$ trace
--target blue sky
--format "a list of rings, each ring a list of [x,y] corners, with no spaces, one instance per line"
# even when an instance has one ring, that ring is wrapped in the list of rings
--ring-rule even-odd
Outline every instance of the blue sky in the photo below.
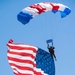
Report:
[[[52,38],[54,42],[56,57],[57,55],[57,61],[55,61],[56,71],[56,75],[75,75],[75,18],[74,20],[75,16],[75,10],[74,6],[75,1],[73,0],[0,0],[0,10],[1,8],[0,13],[0,60],[1,58],[0,63],[0,75],[14,75],[12,70],[8,62],[7,57],[7,48],[6,43],[7,43],[9,39],[13,39],[16,42],[30,44],[41,48],[47,51],[48,51],[46,45],[47,47],[46,42],[46,40],[50,38]],[[40,15],[36,17],[32,20],[26,25],[22,25],[17,19],[17,15],[23,8],[35,3],[41,2],[45,2],[47,1],[52,2],[61,3],[70,7],[71,9],[71,13],[66,17],[62,19],[61,17],[60,19],[60,13],[58,12],[55,14],[51,13],[53,12],[48,12]]]

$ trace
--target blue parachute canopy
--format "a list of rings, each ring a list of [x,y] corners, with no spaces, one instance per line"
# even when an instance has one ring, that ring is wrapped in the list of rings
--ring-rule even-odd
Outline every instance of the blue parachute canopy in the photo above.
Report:
[[[53,42],[53,39],[49,39],[45,42],[48,43]]]
[[[67,8],[66,7],[64,11],[60,11],[61,15],[61,19],[62,18],[68,15],[68,14],[72,11]]]
[[[49,53],[44,50],[43,50],[39,48],[37,53],[36,58],[35,60],[37,65],[36,64],[37,68],[41,68],[43,71],[49,75],[55,75],[55,66],[54,61]]]
[[[21,21],[23,25],[24,24],[27,24],[30,20],[31,19],[33,18],[32,15],[31,15],[27,13],[20,12],[17,16],[18,21]]]

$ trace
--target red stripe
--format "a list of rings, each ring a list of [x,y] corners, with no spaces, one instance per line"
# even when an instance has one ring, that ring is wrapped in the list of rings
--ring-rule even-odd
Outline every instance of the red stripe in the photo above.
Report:
[[[31,54],[22,52],[18,53],[20,52],[12,52],[10,51],[7,53],[11,54],[24,56],[25,58],[25,56],[29,56],[34,59],[36,59],[34,58],[36,57]]]
[[[18,75],[32,75],[30,74],[23,74],[19,73]]]
[[[39,11],[36,13],[40,14],[44,12],[45,12],[46,8],[44,8],[40,5],[39,4],[35,5],[36,4],[29,6],[32,8],[35,8]]]
[[[26,63],[32,64],[35,68],[36,66],[36,64],[30,60],[23,60],[15,58],[8,57],[8,60],[14,61],[15,62]]]
[[[40,72],[34,71],[34,75],[44,75]]]
[[[32,75],[30,74],[20,74],[22,73],[18,74],[19,75]]]
[[[10,63],[11,66],[14,66],[21,70],[25,70],[34,71],[34,69],[30,67],[25,67],[24,65],[24,67],[16,65],[17,64]]]
[[[20,74],[13,73],[16,75],[32,75],[30,74],[24,74],[18,73]]]
[[[18,72],[14,67],[13,70],[15,75],[19,75]],[[15,71],[17,71],[17,73]],[[15,70],[15,71],[14,71]]]
[[[49,4],[53,7],[52,10],[58,10],[59,8],[59,6],[55,5],[54,5],[51,3]]]
[[[36,49],[31,47],[23,47],[17,46],[13,45],[15,46],[6,45],[11,49],[22,50],[31,50],[36,53]]]
[[[30,74],[24,74],[18,73],[20,74],[13,73],[16,75],[32,75]]]

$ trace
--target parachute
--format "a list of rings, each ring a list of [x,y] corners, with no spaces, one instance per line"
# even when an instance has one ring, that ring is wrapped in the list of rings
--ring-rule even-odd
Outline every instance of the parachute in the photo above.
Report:
[[[43,2],[39,3],[38,3],[31,5],[30,6],[25,8],[20,12],[19,13],[17,16],[18,21],[19,21],[23,24],[25,25],[26,24],[32,19],[36,16],[43,13],[49,11],[53,11],[51,12],[55,13],[59,11],[61,15],[61,18],[63,18],[70,14],[71,10],[69,7],[59,3]]]
[[[48,43],[53,42],[53,39],[49,39],[45,42]]]
[[[39,48],[28,44],[14,43],[13,44],[13,40],[9,40],[9,42],[7,44],[8,48],[7,57],[8,57],[8,61],[13,70],[14,74],[19,75],[55,75],[55,66],[54,61],[51,57],[50,54],[42,49]]]

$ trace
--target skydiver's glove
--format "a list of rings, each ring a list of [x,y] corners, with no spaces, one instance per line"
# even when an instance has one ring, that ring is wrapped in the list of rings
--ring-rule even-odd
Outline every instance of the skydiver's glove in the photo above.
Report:
[[[56,61],[57,61],[56,57],[55,60]]]

